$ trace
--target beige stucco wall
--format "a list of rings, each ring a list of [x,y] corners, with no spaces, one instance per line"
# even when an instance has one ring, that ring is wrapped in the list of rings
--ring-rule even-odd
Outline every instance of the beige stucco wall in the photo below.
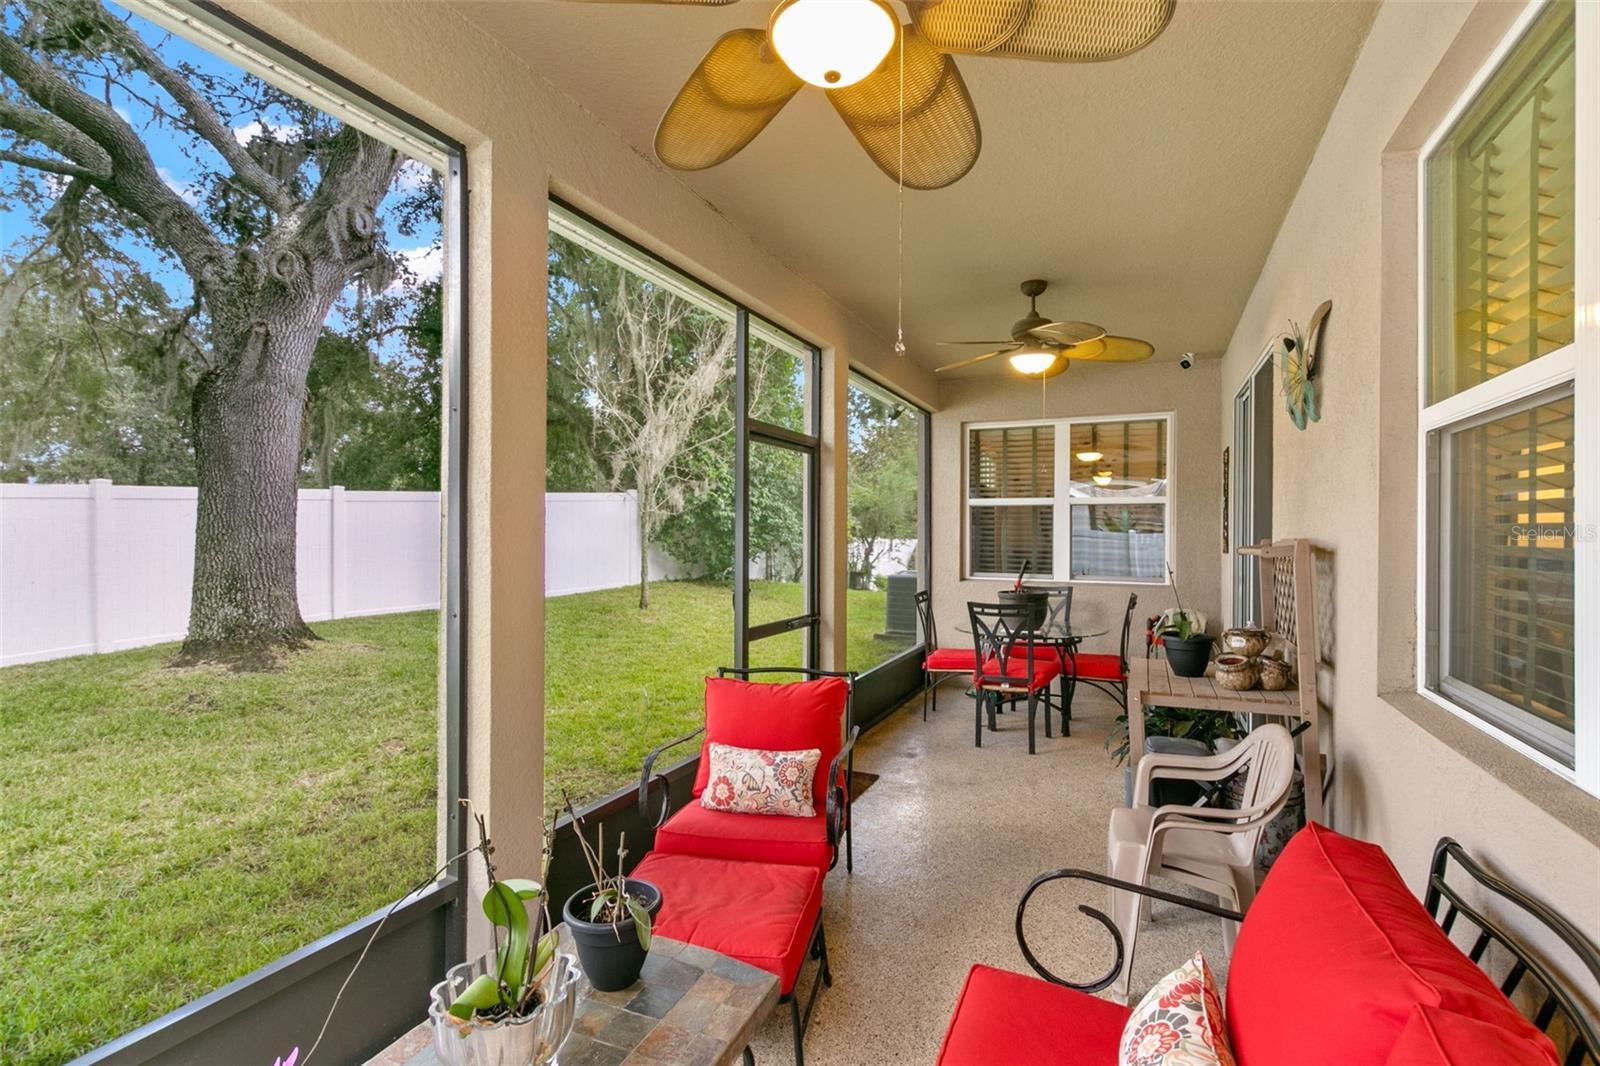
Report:
[[[821,544],[824,663],[842,651],[843,449],[837,448],[845,374],[853,361],[924,404],[936,398],[932,376],[905,359],[808,279],[787,268],[652,159],[639,152],[444,3],[228,0],[230,11],[466,145],[469,173],[467,573],[467,769],[470,793],[490,819],[502,871],[537,869],[543,752],[542,550],[544,473],[547,197],[554,192],[825,350],[822,396],[826,440],[820,517],[824,528],[841,531]]]
[[[968,639],[954,628],[966,622],[966,602],[993,599],[1005,581],[963,579],[965,494],[963,459],[964,426],[974,422],[1171,412],[1172,469],[1174,564],[1185,606],[1219,619],[1218,568],[1220,553],[1220,473],[1219,418],[1215,401],[1218,363],[1211,359],[1186,370],[1171,362],[1140,365],[1072,365],[1066,374],[1050,381],[1041,405],[1040,385],[1009,375],[943,382],[939,410],[932,423],[932,590],[941,645],[956,646]],[[1078,582],[1074,588],[1073,622],[1109,630],[1106,636],[1085,643],[1086,651],[1115,651],[1130,591],[1140,595],[1129,650],[1140,653],[1143,619],[1175,604],[1172,587],[1165,585]]]
[[[1435,839],[1451,834],[1491,866],[1564,911],[1592,936],[1600,936],[1600,802],[1405,690],[1414,688],[1415,578],[1416,158],[1418,149],[1514,18],[1521,5],[1391,2],[1382,7],[1222,361],[1216,402],[1222,414],[1220,444],[1232,441],[1232,399],[1271,335],[1308,316],[1324,298],[1335,304],[1325,333],[1320,422],[1298,432],[1278,405],[1274,423],[1273,535],[1312,538],[1330,564],[1320,576],[1331,593],[1331,667],[1326,682],[1334,779],[1330,817],[1336,828],[1380,842],[1415,887],[1422,883]],[[1220,588],[1230,600],[1231,563],[1223,565]]]

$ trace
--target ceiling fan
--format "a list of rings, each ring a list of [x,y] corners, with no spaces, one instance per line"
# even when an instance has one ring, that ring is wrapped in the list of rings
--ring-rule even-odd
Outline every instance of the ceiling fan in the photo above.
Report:
[[[1037,298],[1047,289],[1047,282],[1035,278],[1021,282],[1021,293],[1030,299],[1030,313],[1012,324],[1010,341],[946,341],[941,345],[997,345],[1001,346],[977,356],[936,368],[935,373],[968,367],[1004,354],[1014,370],[1028,377],[1049,378],[1064,372],[1072,360],[1107,362],[1138,362],[1154,355],[1154,347],[1142,339],[1110,335],[1101,326],[1081,321],[1053,321],[1037,313]]]
[[[773,10],[765,29],[736,29],[719,38],[691,74],[663,116],[655,136],[655,153],[664,164],[677,170],[700,170],[722,163],[743,149],[806,83],[820,88],[876,166],[911,189],[939,189],[963,177],[977,160],[981,142],[980,123],[952,54],[1069,62],[1103,61],[1122,57],[1153,41],[1170,21],[1175,0],[905,0],[911,23],[904,25],[886,0],[782,0]],[[722,6],[736,0],[640,0],[682,6]]]

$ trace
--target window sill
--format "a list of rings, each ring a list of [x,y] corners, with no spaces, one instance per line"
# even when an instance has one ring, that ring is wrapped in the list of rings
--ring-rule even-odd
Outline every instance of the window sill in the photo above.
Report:
[[[1600,847],[1600,799],[1590,795],[1574,783],[1529,759],[1495,738],[1413,691],[1395,690],[1379,694],[1383,701],[1463,758],[1477,766],[1592,844]]]

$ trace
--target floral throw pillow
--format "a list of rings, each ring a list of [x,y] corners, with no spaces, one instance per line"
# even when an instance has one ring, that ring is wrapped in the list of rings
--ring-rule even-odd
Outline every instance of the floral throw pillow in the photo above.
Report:
[[[1123,1031],[1118,1058],[1119,1066],[1236,1066],[1228,1043],[1222,1007],[1215,982],[1201,952],[1157,983],[1133,1011]]]
[[[812,794],[813,782],[821,754],[817,748],[798,751],[772,751],[740,748],[711,742],[709,746],[710,767],[708,783],[700,798],[701,805],[710,810],[733,813],[762,814],[809,818],[815,815]]]

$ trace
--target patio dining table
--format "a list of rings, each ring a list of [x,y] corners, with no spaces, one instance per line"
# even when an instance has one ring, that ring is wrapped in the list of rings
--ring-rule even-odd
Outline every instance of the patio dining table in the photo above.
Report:
[[[1062,674],[1062,698],[1061,719],[1065,730],[1076,686],[1076,654],[1078,647],[1084,640],[1107,635],[1110,631],[1105,625],[1077,625],[1049,617],[1044,623],[1030,632],[1033,642],[1060,650],[1068,665]],[[954,628],[957,632],[970,636],[972,631],[970,622],[958,622]],[[969,688],[968,695],[976,695]]]

